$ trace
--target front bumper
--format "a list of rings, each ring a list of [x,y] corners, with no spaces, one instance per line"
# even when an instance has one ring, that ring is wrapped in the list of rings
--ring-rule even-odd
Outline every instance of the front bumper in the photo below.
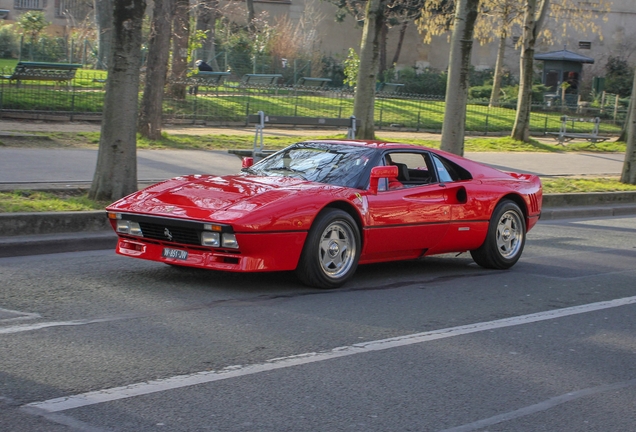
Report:
[[[252,272],[285,271],[294,270],[297,266],[307,234],[305,231],[291,232],[236,234],[237,241],[240,246],[240,250],[234,250],[196,246],[165,242],[139,237],[119,235],[116,251],[120,255],[177,265],[235,272]],[[187,259],[163,257],[164,248],[187,251]]]

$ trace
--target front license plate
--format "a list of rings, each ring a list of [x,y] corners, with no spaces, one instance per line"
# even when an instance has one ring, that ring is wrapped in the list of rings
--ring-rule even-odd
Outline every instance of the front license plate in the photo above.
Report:
[[[187,251],[169,248],[164,248],[162,253],[162,257],[183,260],[187,260],[188,255]]]

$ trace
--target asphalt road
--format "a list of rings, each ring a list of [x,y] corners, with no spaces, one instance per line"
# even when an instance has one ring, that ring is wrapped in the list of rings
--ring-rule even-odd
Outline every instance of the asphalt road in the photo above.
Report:
[[[509,271],[490,271],[479,268],[465,255],[360,267],[353,281],[339,290],[323,291],[302,287],[291,273],[240,275],[172,267],[117,256],[111,250],[0,259],[0,430],[5,431],[462,431],[628,431],[636,424],[636,266],[636,217],[542,222],[531,232],[521,261]]]

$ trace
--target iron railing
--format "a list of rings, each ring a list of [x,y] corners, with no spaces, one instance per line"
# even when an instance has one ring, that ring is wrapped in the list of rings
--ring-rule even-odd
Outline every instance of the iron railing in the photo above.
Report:
[[[353,114],[353,90],[345,88],[319,88],[288,85],[268,86],[247,86],[241,84],[237,76],[215,87],[199,87],[197,95],[186,93],[185,98],[174,98],[166,93],[163,104],[164,120],[218,125],[231,125],[244,124],[247,116],[263,110],[268,115],[347,118]],[[0,80],[0,116],[7,117],[26,116],[31,118],[61,116],[74,120],[85,118],[98,119],[102,112],[106,78],[106,71],[79,70],[71,82],[22,81]],[[441,131],[445,104],[443,97],[385,92],[378,92],[375,103],[375,121],[377,129],[399,129],[436,132]],[[605,108],[590,106],[573,108],[563,104],[534,104],[531,116],[531,133],[559,132],[562,115],[586,118],[600,117],[602,121],[600,133],[613,134],[620,132],[626,116],[626,107],[609,110]],[[467,108],[466,131],[470,133],[493,134],[510,133],[514,124],[516,106],[512,104],[502,104],[498,107],[489,107],[487,101],[469,101]],[[2,76],[10,76],[12,71],[3,71]],[[586,127],[586,123],[577,123],[578,127]]]

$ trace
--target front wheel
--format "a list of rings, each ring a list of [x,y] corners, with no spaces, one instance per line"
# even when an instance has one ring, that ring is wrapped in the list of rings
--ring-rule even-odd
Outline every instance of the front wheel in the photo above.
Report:
[[[357,267],[361,247],[360,234],[356,223],[348,213],[338,209],[327,209],[319,214],[313,224],[306,240],[296,273],[300,280],[307,285],[322,288],[336,288],[344,284],[354,273]]]
[[[512,201],[506,200],[498,204],[492,215],[486,239],[483,245],[478,249],[471,251],[471,255],[476,263],[482,267],[494,269],[507,269],[513,266],[519,259],[522,253],[525,242],[526,226],[524,217],[522,212],[518,205]]]

